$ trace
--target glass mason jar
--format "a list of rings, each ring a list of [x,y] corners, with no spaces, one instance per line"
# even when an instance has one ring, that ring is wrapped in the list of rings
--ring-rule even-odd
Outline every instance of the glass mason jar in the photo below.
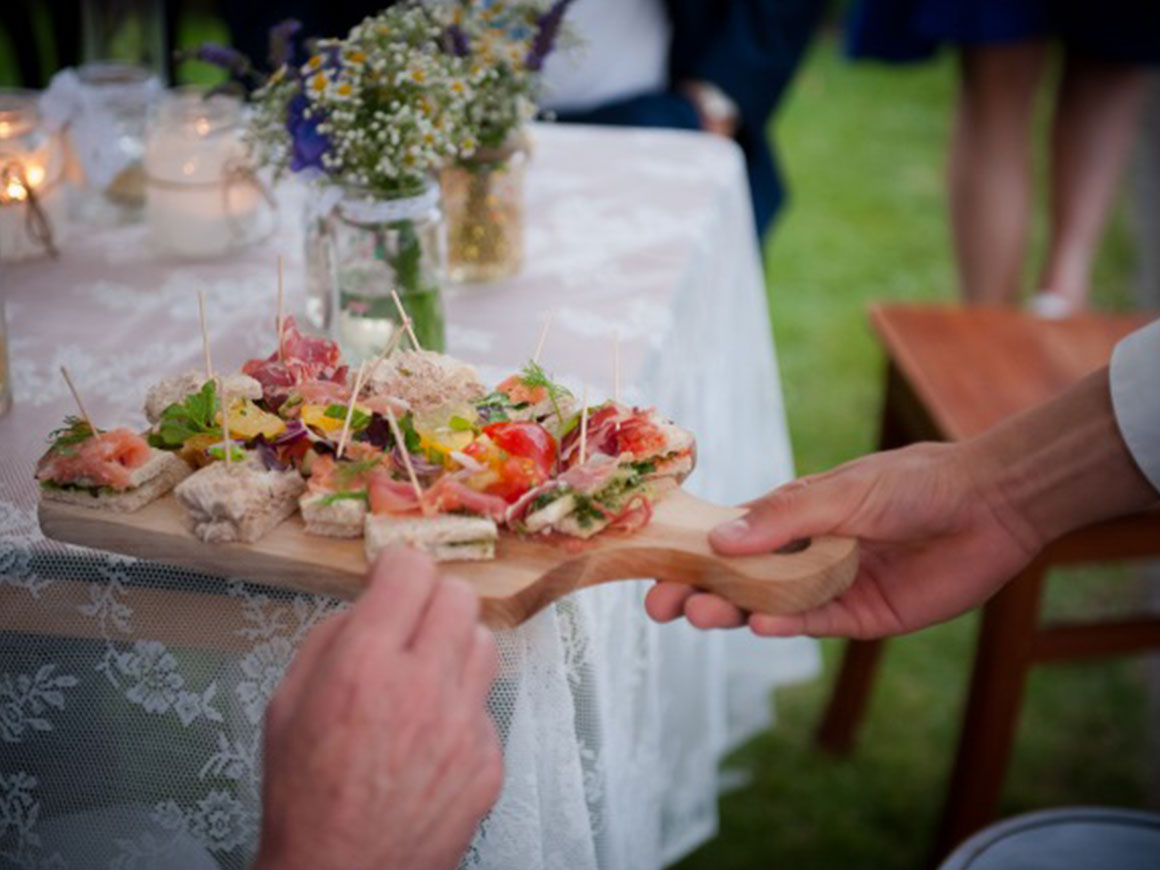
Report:
[[[145,198],[145,181],[143,165],[147,120],[151,108],[161,92],[160,82],[147,68],[118,62],[99,62],[82,65],[76,72],[78,97],[73,116],[68,120],[69,142],[80,173],[78,194],[74,201],[74,216],[83,221],[100,225],[114,225],[138,221],[142,217]]]
[[[317,295],[326,290],[330,299],[330,330],[347,357],[357,360],[372,358],[386,348],[402,322],[391,292],[397,293],[423,349],[442,351],[445,347],[445,327],[441,285],[445,264],[445,230],[437,186],[432,184],[417,196],[380,200],[368,191],[346,190],[336,205],[307,227],[306,260],[309,289],[308,307],[318,310]]]
[[[48,132],[43,125],[37,106],[37,94],[28,91],[0,89],[0,261],[9,262],[55,254],[66,227],[65,214],[68,193],[64,181],[64,153],[60,137]]]
[[[228,254],[259,240],[273,228],[273,200],[258,178],[243,138],[242,103],[236,98],[222,94],[207,97],[202,90],[185,88],[169,91],[158,107],[147,141],[144,160],[147,190],[146,207],[147,233],[152,244],[162,252],[189,257],[213,257]]]
[[[521,267],[524,249],[525,177],[529,154],[529,139],[521,130],[499,148],[482,150],[445,168],[441,177],[444,207],[447,215],[449,248],[448,275],[452,281],[465,283],[493,281],[515,275]]]

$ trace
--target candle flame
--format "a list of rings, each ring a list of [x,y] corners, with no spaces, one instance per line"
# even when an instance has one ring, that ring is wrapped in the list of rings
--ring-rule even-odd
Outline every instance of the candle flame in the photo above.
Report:
[[[45,180],[46,174],[44,166],[39,163],[28,163],[23,166],[23,174],[19,170],[19,164],[15,164],[18,168],[14,171],[10,166],[6,166],[0,178],[0,203],[22,202],[27,199],[30,190],[35,190],[42,186]]]

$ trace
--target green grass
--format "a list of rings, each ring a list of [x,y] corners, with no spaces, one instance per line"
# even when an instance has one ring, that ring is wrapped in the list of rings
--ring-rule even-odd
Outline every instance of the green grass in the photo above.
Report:
[[[832,42],[823,40],[808,62],[775,128],[793,200],[768,245],[767,272],[776,341],[798,469],[804,473],[823,469],[874,449],[883,362],[865,323],[865,306],[879,300],[950,301],[955,294],[943,188],[944,153],[954,89],[954,68],[949,60],[910,69],[851,66],[836,57]],[[859,747],[851,757],[837,761],[814,750],[811,735],[829,691],[841,644],[825,642],[826,678],[777,694],[778,726],[740,749],[730,762],[751,776],[749,784],[721,800],[721,835],[678,865],[684,870],[780,866],[798,868],[916,868],[923,864],[948,777],[974,642],[975,617],[890,642]],[[1145,690],[1137,661],[1044,667],[1033,673],[1001,808],[1004,814],[1071,803],[1146,805],[1149,765]],[[1137,604],[1142,592],[1126,571],[1112,572],[1115,583],[1095,569],[1053,577],[1047,606],[1051,613],[1083,614]],[[1132,248],[1121,213],[1115,215],[1096,270],[1097,303],[1120,308],[1131,295]],[[1040,217],[1034,236],[1038,248],[1044,236]]]

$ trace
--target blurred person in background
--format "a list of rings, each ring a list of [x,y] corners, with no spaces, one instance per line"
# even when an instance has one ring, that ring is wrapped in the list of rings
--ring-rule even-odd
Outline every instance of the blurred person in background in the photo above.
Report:
[[[1160,10],[1154,0],[1111,0],[1096,4],[1072,0],[857,0],[847,28],[851,56],[901,63],[929,58],[942,43],[953,45],[959,53],[960,89],[950,145],[948,174],[951,222],[962,296],[970,303],[1011,304],[1018,299],[1032,209],[1032,118],[1037,94],[1047,72],[1053,39],[1062,43],[1062,66],[1055,94],[1051,134],[1049,238],[1032,308],[1042,316],[1065,316],[1087,308],[1093,260],[1134,135],[1148,81],[1149,66],[1160,62]]]
[[[567,12],[567,22],[584,45],[572,52],[556,52],[545,64],[546,106],[563,122],[678,128],[704,130],[738,142],[745,154],[757,232],[763,236],[786,197],[770,141],[768,124],[797,69],[826,4],[823,0],[734,0],[725,3],[708,0],[575,0]]]

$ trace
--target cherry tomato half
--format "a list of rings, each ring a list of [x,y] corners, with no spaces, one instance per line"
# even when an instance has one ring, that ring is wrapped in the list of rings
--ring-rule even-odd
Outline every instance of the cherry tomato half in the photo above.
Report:
[[[486,438],[475,441],[465,449],[466,453],[495,471],[500,479],[483,490],[513,502],[526,492],[543,483],[554,473],[558,447],[553,436],[542,426],[534,422],[512,421],[487,425],[482,431]]]

